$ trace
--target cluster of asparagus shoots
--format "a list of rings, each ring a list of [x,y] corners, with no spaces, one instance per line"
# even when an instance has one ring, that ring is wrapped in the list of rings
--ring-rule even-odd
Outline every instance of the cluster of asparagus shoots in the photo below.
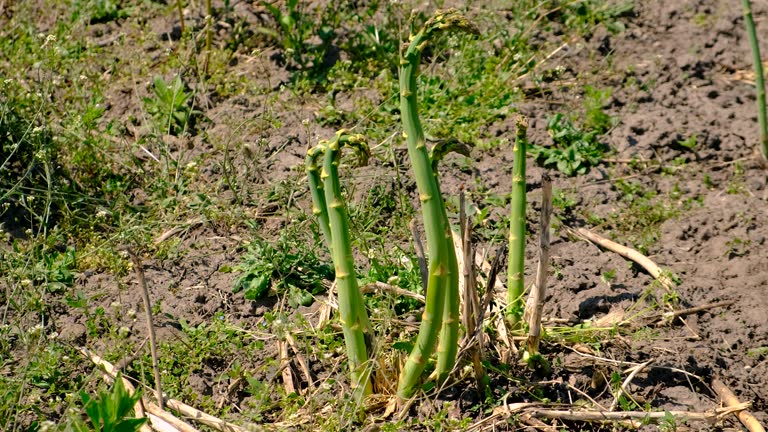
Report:
[[[429,253],[429,263],[426,290],[426,303],[417,339],[401,373],[398,386],[398,397],[409,398],[415,389],[439,338],[436,369],[438,381],[444,380],[455,365],[458,348],[459,318],[458,265],[448,219],[437,176],[437,162],[447,151],[454,150],[450,144],[434,148],[432,154],[428,151],[417,108],[416,84],[422,52],[430,40],[443,31],[456,30],[477,33],[477,29],[454,9],[437,12],[418,33],[412,35],[402,54],[400,76],[400,104],[404,136],[419,192]],[[341,146],[349,146],[357,150],[358,155],[367,156],[368,148],[361,136],[340,130],[331,141],[322,141],[307,152],[306,167],[313,203],[313,209],[332,254],[336,272],[340,316],[351,369],[353,386],[363,395],[371,392],[368,353],[371,349],[370,327],[363,299],[357,286],[350,246],[346,208],[339,188],[338,171]]]
[[[354,135],[345,130],[339,130],[331,140],[323,140],[308,151],[306,158],[306,168],[313,204],[313,212],[317,218],[322,232],[331,253],[335,268],[335,275],[338,298],[340,321],[342,327],[351,374],[352,387],[359,396],[370,394],[372,390],[370,379],[371,368],[368,360],[368,354],[372,349],[371,330],[363,297],[358,287],[351,247],[347,211],[341,191],[338,170],[341,158],[341,147],[348,147],[354,150],[363,166],[368,162],[369,148],[362,135]]]
[[[438,384],[444,381],[455,366],[459,343],[459,271],[452,233],[438,179],[437,164],[449,150],[466,154],[465,148],[455,142],[441,143],[428,150],[418,112],[417,99],[417,77],[422,54],[428,42],[441,32],[452,30],[477,33],[476,27],[454,9],[437,12],[418,33],[411,35],[409,44],[403,49],[400,64],[400,107],[404,136],[418,190],[429,254],[426,289],[426,300],[418,335],[399,377],[397,394],[400,399],[410,398],[414,393],[424,370],[437,345],[436,375]],[[360,397],[371,393],[369,354],[372,350],[371,330],[363,298],[358,288],[352,256],[346,206],[341,193],[338,170],[342,146],[353,149],[363,163],[367,162],[370,150],[362,137],[341,129],[331,140],[323,140],[309,150],[306,159],[306,167],[313,203],[313,210],[332,255],[335,267],[340,319],[348,355],[353,387]],[[522,116],[517,125],[513,189],[513,206],[510,231],[509,289],[507,319],[510,329],[522,331],[523,301],[523,275],[525,236],[525,162],[527,122]],[[538,341],[529,345],[538,349]]]

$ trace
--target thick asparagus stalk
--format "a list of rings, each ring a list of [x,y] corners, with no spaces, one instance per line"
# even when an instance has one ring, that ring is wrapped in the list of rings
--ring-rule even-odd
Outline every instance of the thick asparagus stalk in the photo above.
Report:
[[[429,254],[429,262],[426,304],[416,342],[400,376],[397,395],[403,399],[411,396],[437,341],[438,328],[444,323],[438,361],[438,378],[443,379],[454,366],[458,343],[458,268],[449,225],[437,178],[427,151],[423,130],[418,115],[416,95],[416,80],[422,52],[427,42],[441,31],[453,29],[476,32],[476,28],[472,25],[454,9],[438,11],[417,34],[411,36],[410,41],[401,58],[400,81],[400,107],[404,130],[403,135],[407,142],[409,156],[413,168],[421,203]]]
[[[368,361],[368,354],[371,350],[371,330],[363,297],[358,287],[351,247],[347,211],[341,192],[338,171],[342,146],[349,146],[355,150],[363,164],[367,163],[369,152],[367,144],[361,135],[351,135],[345,130],[340,130],[332,140],[321,141],[317,146],[309,150],[306,161],[307,171],[313,203],[313,212],[317,215],[321,228],[330,248],[335,267],[340,319],[345,341],[351,373],[351,384],[358,396],[370,394],[372,390],[370,379],[371,366]],[[318,166],[319,158],[324,155],[322,170]]]
[[[511,215],[510,222],[508,277],[507,321],[512,332],[520,332],[523,312],[525,241],[526,186],[525,175],[526,162],[527,130],[528,125],[526,117],[520,116],[516,122],[516,139],[513,151],[515,156],[513,168]]]

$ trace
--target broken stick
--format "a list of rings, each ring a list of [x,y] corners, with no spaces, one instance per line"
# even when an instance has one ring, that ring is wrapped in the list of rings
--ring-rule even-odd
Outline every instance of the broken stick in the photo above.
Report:
[[[581,238],[590,241],[598,246],[616,253],[636,263],[642,267],[652,276],[668,290],[673,290],[676,285],[675,281],[669,276],[669,273],[664,271],[656,264],[652,260],[636,250],[619,244],[583,228],[573,229],[568,227],[568,231]]]
[[[719,379],[715,378],[712,382],[712,388],[725,403],[726,407],[741,406],[742,404],[732,391]],[[740,422],[751,432],[765,432],[764,428],[752,414],[745,410],[735,412]]]

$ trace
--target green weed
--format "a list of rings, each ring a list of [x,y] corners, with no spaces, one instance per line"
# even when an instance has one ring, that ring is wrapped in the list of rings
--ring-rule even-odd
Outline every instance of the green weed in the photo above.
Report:
[[[590,168],[599,164],[608,148],[597,140],[597,130],[584,131],[576,126],[569,120],[565,119],[563,115],[559,113],[548,120],[547,129],[553,140],[554,146],[531,145],[530,153],[545,167],[554,167],[568,176],[585,174]]]
[[[153,87],[154,97],[145,97],[143,101],[147,112],[154,120],[158,131],[163,134],[179,135],[194,127],[194,120],[199,111],[193,110],[190,104],[192,95],[187,92],[180,76],[176,76],[169,84],[161,76],[155,76]]]
[[[137,432],[146,422],[148,418],[141,418],[129,417],[136,403],[141,397],[141,392],[137,391],[132,395],[126,390],[122,381],[122,376],[119,372],[112,387],[112,392],[100,391],[95,398],[83,391],[80,394],[84,409],[90,420],[92,428],[87,427],[81,423],[73,423],[74,429],[79,432],[91,431],[104,432]]]
[[[274,245],[262,240],[256,239],[248,246],[241,262],[232,270],[241,272],[233,288],[233,292],[237,293],[242,291],[245,298],[249,300],[259,299],[268,295],[271,291],[282,294],[287,294],[290,303],[294,306],[311,304],[313,300],[312,296],[324,290],[322,281],[333,279],[333,270],[319,260],[314,250],[304,245],[297,244],[293,239],[284,234],[277,241]]]

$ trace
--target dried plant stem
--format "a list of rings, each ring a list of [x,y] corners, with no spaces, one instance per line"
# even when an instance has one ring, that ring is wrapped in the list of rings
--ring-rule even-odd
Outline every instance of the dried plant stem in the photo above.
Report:
[[[185,21],[183,12],[183,8],[181,2],[183,0],[176,0],[176,3],[180,21],[180,29],[182,36],[185,32]]]
[[[208,75],[209,61],[210,63],[212,41],[213,31],[212,27],[213,27],[212,15],[213,13],[212,9],[211,0],[206,0],[206,55],[203,70],[204,75]]]
[[[625,380],[621,385],[615,396],[613,401],[609,409],[611,411],[615,411],[623,394],[627,394],[628,392],[627,388],[636,375],[642,370],[649,365],[655,360],[651,359],[640,365],[633,367],[632,370]]]
[[[743,13],[746,30],[753,57],[756,90],[757,108],[762,156],[768,162],[768,116],[766,113],[766,95],[763,69],[757,34],[752,12],[750,0],[743,0]]]
[[[198,432],[198,430],[170,413],[162,409],[157,405],[150,402],[146,402],[147,410],[150,414],[150,418],[152,421],[152,427],[158,430],[158,426],[164,430],[170,432],[167,427],[159,426],[164,422],[176,431],[181,432]]]
[[[477,290],[474,259],[475,251],[471,240],[472,226],[471,219],[467,217],[465,209],[465,196],[462,190],[460,194],[460,227],[462,234],[462,247],[463,297],[463,305],[462,322],[466,330],[465,338],[474,371],[479,393],[484,396],[486,388],[486,376],[482,361],[484,360],[483,334],[474,331],[478,326],[478,318],[481,314],[480,309],[480,300]]]
[[[280,357],[281,366],[281,373],[284,387],[286,394],[296,393],[296,388],[294,383],[294,379],[288,351],[287,344],[285,341],[278,341],[278,349]]]
[[[385,292],[413,299],[423,303],[426,301],[424,296],[402,288],[377,281],[360,287],[361,293],[366,293]]]
[[[159,369],[157,349],[156,335],[153,322],[152,309],[152,305],[150,299],[145,275],[142,262],[138,256],[131,249],[125,249],[128,253],[134,266],[134,270],[140,286],[145,310],[146,322],[148,331],[153,370],[155,381],[155,386],[158,402],[160,409],[164,409],[164,397],[162,392],[162,388]]]
[[[530,403],[516,403],[497,408],[499,416],[506,415],[515,415],[521,413],[526,413],[538,418],[558,419],[572,421],[603,422],[608,422],[634,420],[646,421],[654,423],[668,419],[670,415],[681,420],[691,421],[714,422],[719,421],[726,416],[744,409],[746,404],[725,408],[720,408],[705,412],[679,411],[619,411],[615,412],[600,410],[558,409],[541,408],[534,406]]]
[[[535,354],[539,352],[539,345],[541,337],[541,324],[543,305],[546,294],[546,285],[549,263],[550,235],[550,220],[552,209],[552,185],[550,177],[545,173],[542,177],[542,199],[540,221],[539,258],[535,285],[531,292],[530,302],[529,331],[527,342],[527,349],[530,354]]]
[[[315,387],[311,372],[304,357],[301,353],[296,344],[290,332],[286,332],[285,335],[286,340],[291,347],[294,352],[303,374],[304,374],[308,384],[308,388],[312,391]]]
[[[222,432],[246,432],[246,429],[208,414],[174,399],[167,399],[166,404],[169,408],[174,410],[189,419],[193,419],[200,423]],[[113,365],[96,354],[91,352],[85,348],[79,348],[80,352],[95,364],[103,367],[105,372],[112,378],[116,377],[117,370]],[[264,428],[254,425],[249,425],[247,431],[260,431]],[[189,432],[196,430],[187,424]],[[152,404],[148,404],[148,407],[155,406],[159,411],[159,406]],[[162,415],[164,420],[168,416]],[[174,422],[181,421],[177,418]],[[146,389],[152,391],[150,387]],[[162,411],[169,415],[166,411]]]
[[[642,267],[667,289],[672,291],[677,284],[662,269],[649,258],[636,250],[619,244],[596,234],[586,229],[582,228],[574,230],[569,228],[569,231],[573,233],[577,236],[593,243],[600,247],[607,249],[620,255],[636,263]]]
[[[718,379],[714,379],[712,382],[712,387],[713,389],[723,401],[727,407],[737,406],[741,406],[742,404],[735,395],[723,382]],[[736,413],[739,420],[750,432],[765,432],[765,429],[754,416],[745,410]]]

